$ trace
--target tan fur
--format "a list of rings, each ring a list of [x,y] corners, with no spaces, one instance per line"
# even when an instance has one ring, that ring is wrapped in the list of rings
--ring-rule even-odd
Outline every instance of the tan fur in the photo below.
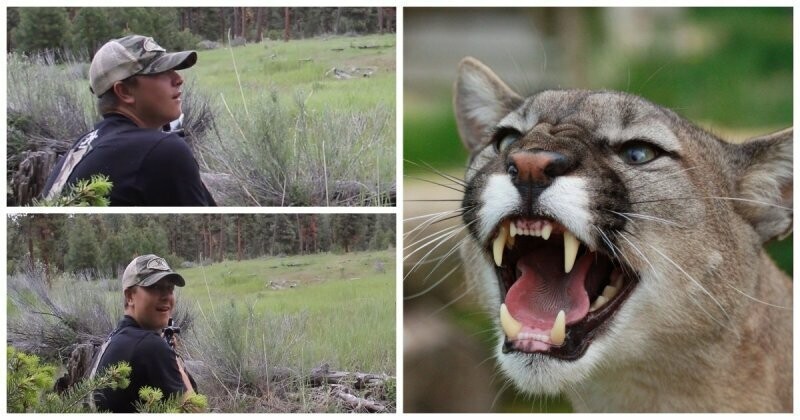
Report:
[[[524,99],[509,89],[493,72],[476,60],[468,57],[460,65],[454,101],[460,134],[472,157],[465,179],[470,187],[466,202],[484,206],[479,197],[491,177],[504,176],[502,160],[488,144],[490,131],[502,120],[521,125],[533,120],[533,127],[520,127],[526,141],[537,147],[563,147],[536,136],[534,128],[549,118],[577,125],[591,135],[602,131],[611,144],[646,135],[663,148],[672,148],[679,159],[662,158],[646,168],[626,168],[609,155],[587,154],[573,176],[587,182],[594,201],[609,189],[597,168],[616,174],[624,173],[632,211],[674,222],[670,224],[638,219],[627,223],[630,242],[618,237],[615,244],[642,279],[611,321],[608,330],[592,343],[583,357],[573,361],[556,360],[540,354],[501,353],[502,333],[498,328],[498,361],[503,371],[521,390],[537,394],[566,393],[577,411],[642,412],[792,412],[792,288],[790,279],[776,267],[763,250],[764,242],[790,233],[792,225],[792,129],[737,145],[727,143],[702,130],[672,112],[634,96],[615,92],[549,91]],[[490,313],[497,314],[501,299],[491,260],[483,246],[489,238],[474,230],[460,250],[468,277]],[[586,243],[600,242],[597,237],[580,238]],[[600,217],[595,209],[591,217]]]

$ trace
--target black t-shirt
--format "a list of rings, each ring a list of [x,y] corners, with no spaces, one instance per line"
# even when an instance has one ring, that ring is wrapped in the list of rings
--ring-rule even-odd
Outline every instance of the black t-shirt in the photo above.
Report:
[[[97,137],[92,143],[92,149],[78,164],[69,177],[66,185],[70,185],[81,179],[90,179],[92,175],[101,174],[108,176],[113,184],[109,202],[113,206],[215,206],[216,204],[200,178],[198,165],[186,142],[176,134],[154,129],[139,128],[133,121],[120,114],[107,114],[95,127]],[[63,162],[59,162],[53,173],[58,174]],[[54,178],[52,174],[45,191],[50,188]]]
[[[97,375],[101,374],[107,366],[113,365],[121,361],[127,361],[132,367],[129,386],[124,389],[112,390],[108,388],[98,391],[95,395],[95,404],[99,410],[115,412],[135,412],[134,404],[138,399],[138,393],[140,388],[145,385],[162,389],[165,399],[172,394],[182,395],[186,390],[178,366],[175,353],[157,331],[142,329],[131,316],[126,315],[117,326],[117,332],[112,336],[111,341],[101,359],[97,369]]]

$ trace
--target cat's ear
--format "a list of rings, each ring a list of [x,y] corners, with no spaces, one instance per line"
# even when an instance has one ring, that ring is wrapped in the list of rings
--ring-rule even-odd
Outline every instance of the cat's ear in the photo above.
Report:
[[[782,238],[791,233],[793,224],[793,128],[752,139],[735,147],[735,160],[738,171],[736,189],[739,200],[734,201],[737,211],[753,226],[763,242],[776,238]]]
[[[506,85],[500,78],[481,62],[471,57],[466,57],[459,63],[458,75],[454,88],[454,106],[457,124],[462,141],[471,153],[485,144],[485,138],[489,132],[502,118],[521,104],[524,100]]]

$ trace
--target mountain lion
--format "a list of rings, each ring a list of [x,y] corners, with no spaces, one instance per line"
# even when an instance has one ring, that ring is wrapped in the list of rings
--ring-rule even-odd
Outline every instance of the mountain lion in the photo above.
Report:
[[[788,235],[792,228],[792,128],[739,144],[726,143],[667,109],[630,94],[609,91],[545,90],[525,99],[513,91],[488,68],[471,57],[460,63],[454,98],[459,133],[471,155],[462,205],[463,219],[469,233],[460,250],[470,284],[480,291],[483,305],[494,315],[497,326],[497,357],[502,370],[521,390],[536,394],[566,394],[577,411],[642,412],[648,411],[757,412],[792,410],[792,284],[767,256],[762,245],[771,239]]]

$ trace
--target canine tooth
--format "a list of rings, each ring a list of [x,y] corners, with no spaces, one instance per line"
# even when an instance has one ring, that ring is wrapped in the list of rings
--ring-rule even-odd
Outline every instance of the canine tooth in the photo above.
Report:
[[[564,235],[564,268],[566,273],[569,273],[573,268],[578,251],[579,247],[579,242],[577,238],[570,232],[565,230]]]
[[[502,328],[506,335],[510,340],[515,340],[521,331],[523,326],[520,322],[513,318],[509,312],[504,302],[500,308],[500,320]]]
[[[601,295],[605,297],[609,300],[610,300],[616,295],[618,290],[616,287],[608,285],[604,289]]]
[[[548,240],[552,231],[552,225],[548,223],[546,224],[545,224],[541,231],[541,237],[546,240]]]
[[[602,296],[598,296],[596,300],[594,301],[590,307],[590,312],[594,311],[600,308],[605,305],[608,301],[608,300],[605,296],[601,295]]]
[[[505,245],[506,240],[508,236],[508,232],[505,225],[501,225],[498,232],[497,236],[493,243],[493,254],[494,260],[497,266],[502,266],[503,249]]]
[[[562,345],[564,343],[566,332],[565,313],[562,309],[558,314],[556,318],[550,333],[550,338],[551,344],[558,346]]]
[[[517,234],[517,229],[515,223],[510,223],[510,237],[512,238],[516,236]]]

